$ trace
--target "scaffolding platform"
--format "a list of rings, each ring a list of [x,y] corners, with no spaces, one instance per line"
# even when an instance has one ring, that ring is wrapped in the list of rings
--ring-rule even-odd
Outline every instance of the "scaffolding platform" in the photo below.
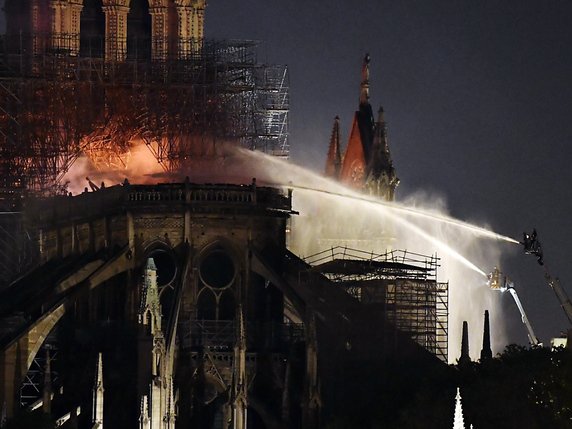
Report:
[[[400,250],[395,250],[379,254],[343,247],[334,247],[308,257],[304,260],[311,265],[311,270],[325,276],[345,290],[349,294],[364,304],[378,307],[385,315],[385,320],[399,331],[407,335],[446,363],[448,356],[448,283],[437,282],[437,270],[440,259],[436,256],[428,256]],[[391,341],[391,335],[384,336]]]

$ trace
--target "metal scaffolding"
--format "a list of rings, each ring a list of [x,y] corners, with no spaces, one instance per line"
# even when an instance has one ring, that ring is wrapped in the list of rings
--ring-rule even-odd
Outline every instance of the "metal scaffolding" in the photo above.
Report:
[[[288,121],[289,93],[286,66],[261,64],[257,58],[257,41],[219,41],[177,40],[179,49],[176,56],[160,55],[151,57],[150,40],[127,40],[125,60],[119,61],[105,59],[105,40],[101,37],[81,37],[78,51],[78,35],[20,33],[0,36],[0,211],[4,214],[0,219],[0,267],[5,274],[0,277],[0,289],[28,267],[27,234],[19,220],[22,197],[29,194],[42,195],[62,194],[67,190],[62,178],[79,156],[86,155],[98,169],[120,171],[126,168],[135,145],[146,145],[166,172],[191,168],[202,159],[220,156],[225,145],[236,145],[284,157],[288,156]],[[174,41],[165,39],[164,46]]]
[[[286,66],[262,64],[257,61],[257,41],[212,41],[178,40],[179,45],[188,47],[184,56],[150,55],[150,49],[130,49],[122,61],[112,61],[104,58],[104,41],[98,38],[82,39],[79,50],[71,48],[77,45],[77,35],[32,35],[20,34],[0,37],[0,166],[2,199],[9,199],[26,191],[47,194],[62,192],[65,187],[60,181],[75,160],[84,153],[97,166],[120,169],[128,161],[130,150],[136,142],[146,145],[166,171],[174,171],[192,164],[195,159],[218,156],[222,144],[233,144],[283,157],[288,157],[288,111],[289,107],[288,76]],[[148,46],[144,42],[127,40],[126,47]],[[165,39],[163,45],[167,46],[171,41]]]
[[[343,247],[336,247],[305,258],[314,271],[323,274],[364,304],[379,306],[384,313],[386,321],[445,362],[448,357],[448,283],[437,282],[437,271],[439,260],[436,256],[426,256],[405,251],[392,251],[382,254],[375,254]],[[390,340],[392,336],[385,336]]]

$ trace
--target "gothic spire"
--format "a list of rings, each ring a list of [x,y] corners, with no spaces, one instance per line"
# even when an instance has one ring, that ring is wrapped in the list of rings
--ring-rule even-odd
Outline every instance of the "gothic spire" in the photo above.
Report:
[[[492,359],[492,352],[490,342],[490,331],[489,318],[489,314],[488,310],[485,310],[484,319],[483,343],[481,354],[481,361],[489,360]]]
[[[175,427],[176,418],[175,403],[175,399],[173,381],[173,377],[170,377],[168,381],[169,381],[169,392],[167,408],[166,424],[167,422],[166,428],[171,429]]]
[[[469,353],[469,346],[468,329],[468,325],[467,321],[463,321],[462,341],[461,346],[461,355],[459,359],[459,365],[464,365],[470,363],[471,361]]]
[[[230,396],[230,405],[232,409],[232,429],[246,429],[247,421],[247,391],[246,368],[246,329],[242,307],[239,303],[237,313],[238,319],[237,323],[236,338],[234,349],[233,374]]]
[[[104,399],[103,374],[102,357],[102,353],[99,353],[98,356],[97,371],[96,378],[93,390],[93,398],[92,421],[93,427],[99,429],[103,429],[103,421]]]
[[[465,429],[463,414],[461,399],[460,390],[461,389],[457,388],[455,407],[453,429]]]
[[[361,75],[360,94],[360,105],[364,105],[369,104],[369,71],[370,55],[367,53],[364,58],[362,65]]]
[[[149,409],[148,404],[148,396],[144,395],[141,399],[140,411],[139,422],[139,428],[142,429],[149,429],[150,427]]]
[[[150,324],[149,331],[153,335],[161,333],[161,306],[157,283],[157,269],[153,258],[148,258],[144,273],[144,280],[139,318],[139,322],[144,325]]]
[[[340,120],[339,116],[336,116],[335,119],[331,137],[330,142],[326,164],[325,175],[328,177],[339,178],[341,167],[342,161],[341,156],[340,133],[340,126],[339,124]]]
[[[236,334],[236,339],[234,348],[235,354],[235,368],[234,366],[235,373],[234,375],[236,383],[236,388],[240,390],[244,386],[246,385],[246,362],[245,358],[246,348],[246,326],[245,326],[243,310],[241,303],[238,306],[238,320]]]
[[[385,121],[384,110],[381,105],[378,110],[378,116],[376,124],[376,137],[378,137],[383,148],[384,153],[388,154],[389,162],[391,162],[389,155],[389,148],[387,140],[387,125]]]
[[[387,139],[387,126],[384,117],[384,112],[381,106],[378,112],[378,118],[374,126],[374,134],[371,157],[369,161],[368,172],[372,179],[378,179],[384,172],[390,182],[396,180],[395,173]]]

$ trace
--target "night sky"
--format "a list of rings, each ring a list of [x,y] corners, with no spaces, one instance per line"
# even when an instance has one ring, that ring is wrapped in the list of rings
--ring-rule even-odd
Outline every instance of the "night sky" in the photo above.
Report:
[[[496,231],[521,240],[522,231],[537,227],[551,273],[560,277],[565,288],[572,294],[572,224],[569,213],[572,209],[572,149],[572,2],[561,0],[446,1],[322,0],[211,0],[206,11],[206,37],[263,40],[259,61],[289,65],[291,94],[290,137],[291,161],[322,172],[334,117],[340,115],[344,143],[358,102],[361,61],[367,51],[371,56],[371,102],[375,111],[383,104],[389,126],[389,142],[399,179],[398,200],[422,189],[447,200],[451,215],[480,225],[487,224]],[[534,258],[523,255],[519,247],[506,244],[502,269],[513,278],[537,335],[546,343],[569,325]],[[502,297],[511,341],[526,345],[526,335],[515,306],[508,295]],[[493,267],[480,267],[488,272]]]
[[[572,295],[572,224],[569,213],[572,209],[572,149],[572,3],[564,0],[530,1],[397,1],[365,0],[355,1],[211,0],[207,9],[206,32],[208,37],[264,40],[259,60],[289,65],[291,94],[290,139],[292,162],[322,171],[334,117],[340,114],[345,143],[358,101],[361,60],[367,51],[371,56],[371,102],[375,110],[382,104],[386,112],[390,146],[399,179],[398,200],[421,189],[446,198],[451,215],[480,225],[487,224],[496,231],[520,240],[522,232],[537,227],[549,269]],[[506,244],[501,268],[512,278],[538,336],[545,344],[569,325],[552,291],[544,282],[543,271],[532,256],[525,256],[517,246]],[[511,341],[526,345],[526,334],[518,312],[509,295],[502,296]],[[481,267],[488,272],[493,267]]]

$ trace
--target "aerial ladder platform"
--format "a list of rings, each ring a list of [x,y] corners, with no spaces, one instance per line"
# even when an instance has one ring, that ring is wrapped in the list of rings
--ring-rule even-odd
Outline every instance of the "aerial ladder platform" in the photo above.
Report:
[[[489,279],[488,284],[491,289],[500,291],[502,293],[509,292],[513,298],[521,315],[521,319],[527,330],[529,342],[532,346],[540,346],[542,345],[536,335],[523,307],[522,303],[519,298],[513,282],[507,276],[503,276],[499,269],[495,267],[488,277]]]
[[[534,228],[531,234],[523,233],[523,242],[520,243],[524,246],[524,253],[533,255],[537,257],[537,261],[544,269],[544,276],[548,285],[554,292],[570,324],[572,325],[572,303],[563,287],[562,287],[558,278],[553,277],[544,261],[544,254],[536,231]]]

